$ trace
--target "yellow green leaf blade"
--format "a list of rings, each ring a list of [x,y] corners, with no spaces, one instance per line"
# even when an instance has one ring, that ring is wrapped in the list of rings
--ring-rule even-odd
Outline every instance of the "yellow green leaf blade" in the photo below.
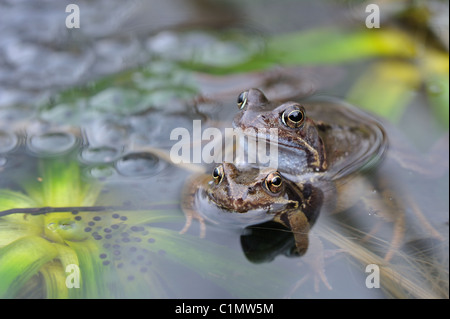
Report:
[[[37,222],[7,222],[6,219],[11,219],[10,217],[22,217],[20,214],[15,216],[9,216],[0,221],[0,247],[5,246],[14,241],[22,237],[31,236],[36,236],[42,234],[42,227],[41,218],[37,218],[33,216],[29,216],[29,219],[32,219]],[[20,218],[13,218],[18,219]]]
[[[348,101],[362,108],[389,119],[394,122],[399,120],[408,104],[412,98],[414,93],[419,87],[421,82],[419,70],[409,63],[398,61],[383,61],[370,66],[355,83],[348,93],[347,98]]]
[[[0,211],[8,210],[14,208],[26,208],[35,207],[36,203],[33,199],[26,195],[22,193],[9,190],[5,189],[0,189]]]
[[[12,215],[7,215],[0,218],[0,247],[3,247],[13,241],[25,236],[37,235],[42,232],[42,216],[29,216],[25,219],[23,214],[10,214]],[[26,195],[22,193],[4,189],[0,190],[0,212],[16,208],[31,208],[36,206],[36,202]]]
[[[68,241],[67,244],[77,256],[79,262],[80,278],[80,288],[72,288],[74,292],[85,298],[103,298],[114,297],[110,292],[107,286],[107,281],[104,279],[112,276],[108,273],[112,270],[103,266],[101,260],[97,258],[101,250],[97,244],[91,240],[87,240],[82,242],[74,242]]]
[[[73,206],[89,206],[94,204],[101,190],[101,186],[97,183],[84,181],[81,174],[79,165],[76,161],[68,159],[67,157],[42,159],[39,168],[39,175],[31,181],[24,183],[23,187],[33,200],[41,206],[52,206],[56,207]]]
[[[43,276],[46,289],[46,298],[53,299],[65,299],[69,297],[69,291],[67,287],[65,282],[66,278],[64,269],[60,263],[56,262],[52,262],[45,265],[41,268],[40,272]]]
[[[449,95],[450,91],[449,84],[449,73],[445,74],[439,74],[434,75],[427,79],[427,95],[436,119],[443,127],[448,129],[449,125]]]
[[[57,256],[57,249],[48,241],[40,237],[34,236],[20,238],[5,247],[0,248],[0,298],[13,298],[21,288],[33,275],[37,273],[42,266]]]
[[[260,52],[252,56],[245,62],[229,66],[222,67],[208,64],[207,62],[197,61],[185,62],[186,67],[209,73],[220,74],[239,73],[253,71],[260,71],[277,66],[312,65],[335,64],[377,57],[389,57],[412,58],[416,56],[416,43],[405,33],[392,29],[377,30],[373,29],[352,30],[323,28],[271,36],[266,39],[265,48]]]
[[[294,33],[273,37],[268,40],[267,49],[267,54],[275,61],[284,65],[337,63],[342,62],[370,57],[385,56],[412,57],[415,53],[415,49],[414,44],[408,36],[401,32],[393,30],[366,30],[353,32],[337,29],[325,29]]]

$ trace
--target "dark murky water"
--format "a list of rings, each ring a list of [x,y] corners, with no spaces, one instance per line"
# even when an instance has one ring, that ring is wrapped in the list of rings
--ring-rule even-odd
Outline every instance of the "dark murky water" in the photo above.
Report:
[[[359,215],[357,210],[350,210],[337,217],[322,213],[314,230],[325,246],[326,274],[334,290],[329,290],[320,282],[320,292],[316,293],[308,259],[290,256],[293,240],[289,233],[272,224],[243,230],[207,224],[206,239],[198,238],[199,227],[196,223],[187,234],[179,235],[185,219],[178,205],[183,184],[194,168],[173,165],[165,155],[176,141],[169,138],[173,129],[182,127],[192,132],[193,120],[202,120],[202,127],[230,127],[237,95],[243,88],[262,87],[271,99],[307,95],[315,91],[339,96],[347,84],[340,81],[348,71],[339,67],[312,67],[257,74],[242,74],[216,78],[179,69],[175,62],[202,52],[201,60],[227,64],[244,59],[261,46],[261,35],[354,19],[354,6],[322,1],[303,10],[304,6],[294,1],[287,1],[281,15],[279,6],[269,1],[256,6],[249,2],[230,1],[223,7],[209,2],[176,0],[160,2],[77,1],[81,11],[81,28],[69,30],[64,26],[66,1],[1,1],[0,10],[0,188],[28,194],[51,196],[53,206],[68,206],[67,211],[34,216],[33,222],[41,228],[35,233],[11,227],[22,214],[14,214],[0,221],[0,232],[15,231],[0,238],[0,247],[17,237],[33,234],[63,243],[77,255],[80,266],[90,269],[80,290],[70,291],[66,297],[152,297],[225,298],[232,297],[285,298],[334,298],[437,297],[448,296],[448,175],[432,179],[415,176],[400,177],[440,237],[434,236],[411,211],[407,218],[407,242],[390,267],[382,268],[382,289],[368,289],[365,284],[367,264],[384,265],[383,256],[392,237],[392,224],[382,225],[374,241],[364,237],[380,219],[372,214]],[[15,292],[22,296],[44,296],[43,283],[60,266],[49,262],[24,288]],[[206,29],[227,26],[255,34],[254,42],[243,43],[236,34],[233,41],[227,41],[215,32],[187,31],[192,26]],[[78,211],[70,206],[94,206],[101,208],[92,212]],[[42,175],[54,177],[56,181],[40,188]],[[75,175],[81,180],[77,185],[61,186],[58,181],[74,180]],[[46,186],[63,189],[59,195],[48,195]],[[400,289],[392,278],[402,276],[407,285]],[[413,130],[418,119],[412,119],[402,127]],[[440,133],[432,128],[427,134],[433,141]],[[66,175],[64,169],[74,171],[74,161],[81,167],[72,175]],[[60,195],[71,187],[78,190],[69,196]],[[83,196],[96,198],[92,203],[80,201]],[[101,76],[119,74],[102,82]],[[314,249],[310,249],[308,258],[314,258]],[[438,292],[439,284],[447,291]],[[82,89],[67,90],[82,85]],[[70,264],[70,258],[61,262]]]

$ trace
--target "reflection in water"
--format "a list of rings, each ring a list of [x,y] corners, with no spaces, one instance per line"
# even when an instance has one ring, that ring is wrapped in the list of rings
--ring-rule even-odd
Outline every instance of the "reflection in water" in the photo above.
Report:
[[[246,257],[252,262],[257,263],[273,261],[278,255],[284,255],[290,257],[298,257],[293,236],[287,229],[280,224],[272,222],[268,222],[266,223],[247,227],[241,236],[241,241],[242,249]]]
[[[12,150],[16,147],[18,143],[18,139],[16,135],[16,134],[0,130],[0,153],[6,153]]]

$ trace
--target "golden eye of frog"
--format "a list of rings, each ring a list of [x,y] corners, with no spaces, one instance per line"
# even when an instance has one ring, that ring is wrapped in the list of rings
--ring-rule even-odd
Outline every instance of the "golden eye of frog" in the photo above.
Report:
[[[298,252],[301,255],[305,253],[308,245],[308,231],[315,221],[322,207],[323,197],[323,192],[309,183],[296,184],[283,177],[278,171],[268,168],[257,169],[251,168],[240,170],[232,163],[224,163],[217,166],[210,176],[196,177],[197,184],[189,187],[194,193],[186,192],[183,202],[183,209],[188,219],[187,224],[191,223],[189,219],[196,218],[203,221],[203,217],[214,222],[222,222],[226,219],[231,220],[242,226],[246,226],[270,220],[280,223],[293,232]],[[214,208],[220,208],[220,213]]]
[[[256,132],[258,138],[267,138],[267,129],[276,128],[278,133],[278,169],[290,178],[309,172],[322,172],[327,171],[331,176],[336,175],[343,176],[358,170],[372,161],[381,157],[387,147],[386,138],[384,131],[380,124],[370,116],[340,101],[326,99],[305,101],[301,103],[295,102],[277,102],[269,101],[259,89],[251,89],[238,95],[237,104],[240,111],[235,117],[233,123],[234,127],[241,130],[245,136],[251,132]],[[261,166],[260,162],[253,167]],[[258,136],[258,131],[264,132]]]

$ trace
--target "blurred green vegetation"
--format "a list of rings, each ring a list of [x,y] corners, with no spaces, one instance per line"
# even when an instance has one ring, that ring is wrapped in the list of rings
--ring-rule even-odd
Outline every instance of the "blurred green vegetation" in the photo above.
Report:
[[[50,119],[60,110],[70,109],[77,112],[132,114],[152,107],[163,108],[174,99],[190,101],[202,90],[192,74],[198,72],[224,77],[241,73],[270,71],[277,67],[341,66],[351,68],[356,65],[359,70],[353,79],[342,79],[350,82],[348,92],[341,92],[349,102],[397,123],[401,119],[408,106],[417,94],[424,94],[427,98],[429,110],[443,130],[447,130],[449,125],[448,89],[449,85],[449,55],[447,50],[428,37],[417,36],[418,30],[410,31],[388,25],[379,29],[343,27],[321,28],[274,35],[264,38],[234,30],[221,32],[193,31],[181,32],[170,38],[171,44],[155,52],[151,62],[146,65],[95,81],[86,86],[65,91],[49,103],[40,108],[45,119]],[[206,42],[199,45],[200,40]]]
[[[191,287],[180,285],[178,276],[194,276],[211,282],[228,291],[229,295],[240,298],[259,297],[275,297],[283,292],[280,288],[290,280],[287,275],[270,276],[276,269],[271,264],[255,269],[239,253],[221,245],[159,226],[161,222],[182,224],[184,218],[177,209],[166,208],[135,211],[111,211],[94,214],[103,220],[96,223],[104,228],[111,227],[113,222],[117,225],[109,240],[93,236],[85,230],[94,213],[81,210],[75,215],[70,212],[56,212],[35,215],[27,213],[0,214],[0,298],[14,298],[18,296],[57,298],[160,298],[186,295]],[[38,207],[73,207],[74,212],[78,207],[95,206],[100,194],[101,184],[83,181],[78,163],[67,158],[42,160],[36,182],[24,182],[23,192],[0,189],[0,213],[15,208],[24,209]],[[146,267],[146,272],[141,272],[132,265],[133,256],[127,249],[142,251],[152,257],[151,265],[146,266],[143,260],[138,263]],[[151,239],[140,238],[129,245],[121,241],[120,250],[112,244],[125,233],[135,236],[140,235],[136,231],[137,227],[145,229]],[[65,283],[70,274],[65,268],[70,265],[77,265],[80,270],[80,288],[68,288]],[[38,290],[41,294],[28,291],[27,284],[32,277],[38,278],[43,277],[46,291]],[[101,255],[112,256],[118,252],[124,256],[129,253],[127,260],[110,260],[106,266]],[[111,216],[118,213],[126,217],[126,223]],[[253,285],[248,286],[247,276],[254,279]],[[269,283],[273,289],[269,292],[263,288]],[[136,278],[130,281],[130,275]]]
[[[268,38],[264,49],[238,64],[224,66],[218,66],[206,64],[201,61],[186,61],[182,63],[186,68],[217,75],[224,75],[244,72],[268,70],[276,66],[346,65],[363,62],[367,63],[366,70],[356,79],[347,96],[349,102],[396,122],[401,117],[412,97],[414,92],[420,92],[424,87],[436,118],[443,127],[448,128],[448,93],[449,57],[448,52],[432,47],[425,46],[420,40],[406,32],[394,28],[370,29],[353,31],[341,28],[309,30],[274,36]]]

